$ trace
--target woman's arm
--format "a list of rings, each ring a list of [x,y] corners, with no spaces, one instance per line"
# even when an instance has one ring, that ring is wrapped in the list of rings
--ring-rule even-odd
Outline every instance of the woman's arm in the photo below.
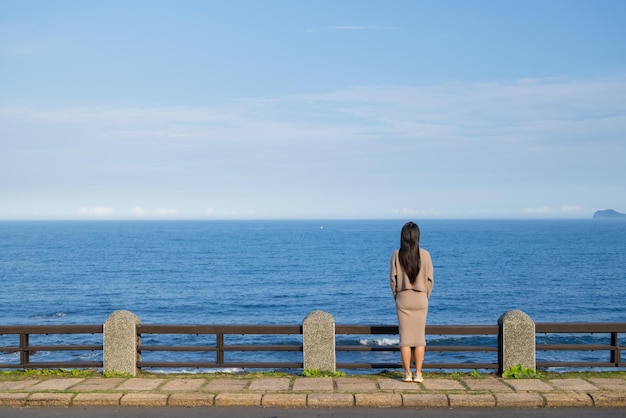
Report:
[[[391,258],[390,267],[390,285],[392,293],[395,299],[397,291],[397,275],[396,256],[397,252],[394,251]]]

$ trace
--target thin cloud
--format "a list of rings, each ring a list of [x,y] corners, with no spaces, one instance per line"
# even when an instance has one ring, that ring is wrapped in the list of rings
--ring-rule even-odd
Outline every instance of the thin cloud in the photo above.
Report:
[[[341,25],[337,26],[331,26],[327,28],[331,30],[350,31],[354,31],[377,30],[397,30],[398,28],[396,27],[380,25]]]
[[[166,217],[175,216],[178,214],[178,209],[174,208],[158,208],[153,211],[153,213],[157,216],[162,216]]]
[[[137,217],[174,217],[179,214],[179,210],[175,208],[160,208],[148,210],[141,207],[135,207],[130,210],[131,214]]]
[[[535,215],[540,214],[545,214],[550,213],[554,211],[554,209],[548,206],[541,206],[543,207],[530,208],[526,208],[521,211],[524,212],[522,213]]]
[[[146,216],[149,212],[146,210],[140,207],[136,207],[131,209],[131,214],[135,216],[141,217]]]
[[[403,208],[401,209],[392,209],[391,211],[392,215],[397,216],[415,216],[436,217],[442,214],[439,210],[433,208],[425,209],[421,209]]]
[[[363,26],[348,25],[344,26],[336,26],[328,27],[328,29],[335,30],[365,30],[376,29],[377,27],[373,25]]]
[[[335,26],[329,26],[322,28],[314,29],[316,28],[308,28],[304,29],[304,32],[309,33],[315,33],[327,31],[364,31],[381,30],[385,31],[394,30],[399,30],[400,28],[395,26],[379,25],[337,25]]]
[[[561,214],[571,214],[582,213],[584,212],[583,208],[577,205],[565,205],[557,208],[544,205],[545,206],[530,208],[526,208],[522,210],[522,213],[532,215],[540,215],[560,213]]]
[[[341,138],[349,141],[357,137],[390,136],[439,138],[447,143],[463,136],[472,143],[507,138],[524,141],[557,141],[564,137],[569,142],[578,137],[622,138],[626,123],[626,107],[622,98],[626,96],[626,76],[605,79],[556,81],[551,79],[529,83],[491,83],[438,86],[365,86],[312,95],[299,95],[271,98],[261,97],[237,101],[214,107],[80,108],[65,108],[55,109],[16,107],[0,107],[0,118],[10,122],[68,124],[97,128],[101,137],[134,139],[153,138],[214,141],[220,137],[225,142],[246,138],[253,142],[292,140],[297,136],[298,141],[322,141],[326,138]]]
[[[114,213],[114,209],[110,207],[82,207],[78,209],[77,208],[76,213],[81,216],[98,217],[103,217],[110,216]]]
[[[205,215],[211,218],[221,219],[224,218],[241,218],[254,217],[257,213],[257,211],[250,209],[241,211],[239,210],[222,210],[210,208],[205,211]]]
[[[583,212],[583,208],[577,205],[569,206],[568,207],[567,205],[560,208],[560,211],[566,213],[579,213]]]

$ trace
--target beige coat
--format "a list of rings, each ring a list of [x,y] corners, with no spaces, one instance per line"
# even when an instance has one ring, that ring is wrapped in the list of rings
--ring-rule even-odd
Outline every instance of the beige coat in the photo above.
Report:
[[[428,299],[430,297],[434,283],[434,272],[431,258],[429,252],[423,248],[419,248],[420,253],[421,265],[420,271],[414,283],[411,285],[409,278],[404,272],[400,264],[398,256],[399,250],[394,251],[391,259],[390,276],[390,285],[394,298],[395,298],[398,292],[409,289],[422,292],[426,292]]]

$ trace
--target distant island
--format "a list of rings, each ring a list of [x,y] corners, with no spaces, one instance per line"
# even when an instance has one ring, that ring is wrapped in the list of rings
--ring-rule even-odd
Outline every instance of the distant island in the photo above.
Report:
[[[612,209],[609,209],[605,210],[599,210],[594,213],[593,218],[594,219],[622,219],[626,220],[626,214],[620,213]]]

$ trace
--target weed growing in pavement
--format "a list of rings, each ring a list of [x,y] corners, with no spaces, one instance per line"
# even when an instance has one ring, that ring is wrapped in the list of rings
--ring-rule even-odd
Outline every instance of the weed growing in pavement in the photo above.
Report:
[[[515,366],[510,367],[505,371],[503,372],[502,377],[505,378],[521,379],[530,378],[540,378],[542,375],[531,368],[526,368],[521,365],[523,364],[518,364]]]

